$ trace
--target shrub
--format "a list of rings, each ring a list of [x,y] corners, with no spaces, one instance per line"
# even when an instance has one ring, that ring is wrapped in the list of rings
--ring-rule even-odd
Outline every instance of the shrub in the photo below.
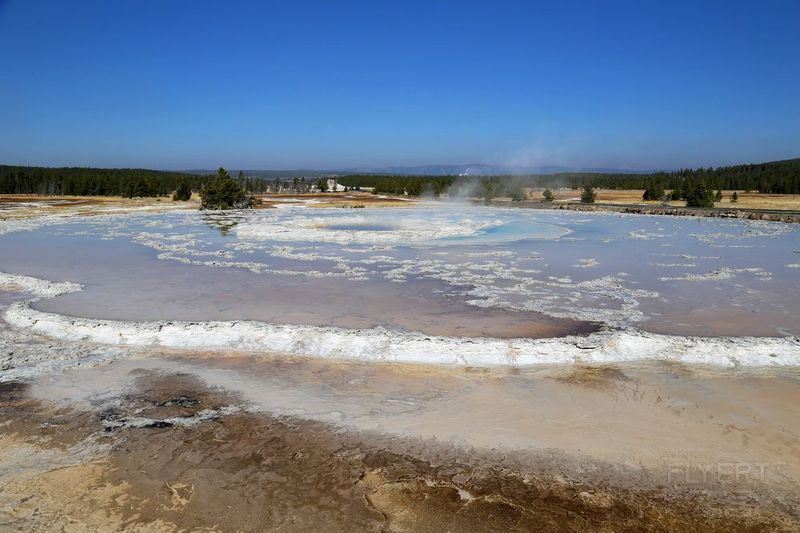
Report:
[[[554,199],[554,195],[552,191],[548,188],[546,188],[543,193],[543,197],[544,201],[548,202],[552,202]]]
[[[735,190],[732,194],[731,199],[731,203],[737,203],[738,201],[738,194]]]
[[[594,203],[596,198],[596,194],[594,190],[590,185],[586,185],[583,189],[581,195],[581,203],[588,204]]]

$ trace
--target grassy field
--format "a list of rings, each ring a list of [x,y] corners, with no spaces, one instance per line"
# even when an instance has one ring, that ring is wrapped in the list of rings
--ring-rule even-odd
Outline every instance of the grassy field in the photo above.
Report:
[[[82,196],[0,195],[0,219],[21,218],[45,215],[88,215],[101,213],[135,211],[157,211],[179,209],[199,209],[199,195],[194,194],[189,202],[174,202],[168,198],[141,198],[131,199],[118,197]],[[412,205],[417,198],[379,195],[363,192],[338,193],[257,195],[262,202],[257,208],[267,208],[294,203],[320,208],[329,207],[399,207]],[[723,200],[714,207],[746,209],[758,209],[800,211],[800,195],[780,195],[738,191],[738,202],[732,203],[730,199],[733,191],[723,191]],[[661,205],[659,201],[647,202],[642,200],[643,190],[614,190],[598,189],[596,202],[605,204],[636,205],[657,207]],[[555,196],[554,204],[580,201],[580,190],[558,189],[553,191]],[[527,197],[531,200],[540,200],[541,190],[528,190]],[[672,201],[669,206],[684,207],[685,201]],[[497,198],[501,202],[506,201],[511,202],[510,198]]]

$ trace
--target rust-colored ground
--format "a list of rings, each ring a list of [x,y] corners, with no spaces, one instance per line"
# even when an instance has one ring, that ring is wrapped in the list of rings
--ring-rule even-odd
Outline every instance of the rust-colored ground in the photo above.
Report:
[[[295,418],[242,413],[215,418],[185,428],[159,420],[196,417],[205,410],[235,405],[238,400],[187,375],[142,372],[134,389],[121,396],[118,407],[99,411],[60,407],[28,397],[25,384],[0,384],[0,530],[13,531],[504,531],[792,531],[800,526],[796,510],[733,498],[721,499],[701,491],[681,492],[666,488],[620,488],[596,481],[589,474],[581,479],[547,471],[516,470],[511,463],[479,452],[457,449],[447,444],[345,431],[329,425]],[[603,382],[608,373],[582,369],[577,381]],[[154,421],[145,427],[131,427],[129,422],[137,417]]]

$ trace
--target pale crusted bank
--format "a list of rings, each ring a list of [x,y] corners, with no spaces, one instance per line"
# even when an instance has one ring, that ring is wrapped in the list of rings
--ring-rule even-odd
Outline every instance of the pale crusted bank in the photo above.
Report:
[[[107,345],[141,347],[156,346],[185,349],[223,348],[246,351],[267,351],[319,357],[475,366],[618,362],[640,360],[663,360],[724,366],[741,366],[800,365],[800,340],[796,337],[688,337],[652,334],[629,328],[597,332],[584,336],[538,339],[510,339],[428,336],[418,333],[377,328],[363,329],[268,324],[254,321],[211,321],[205,322],[151,321],[137,322],[76,318],[36,310],[30,307],[31,301],[59,293],[51,288],[59,284],[33,278],[0,274],[0,284],[33,291],[36,299],[12,303],[5,314],[6,321],[13,326],[51,337],[72,341],[88,341]],[[76,284],[61,285],[61,290],[81,290]]]

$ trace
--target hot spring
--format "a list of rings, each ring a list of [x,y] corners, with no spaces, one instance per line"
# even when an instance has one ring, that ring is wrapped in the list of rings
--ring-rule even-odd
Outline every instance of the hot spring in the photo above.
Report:
[[[219,213],[185,212],[65,219],[43,219],[36,224],[8,221],[2,226],[0,272],[37,279],[80,284],[80,289],[13,305],[5,312],[8,322],[47,334],[115,343],[157,343],[177,347],[221,346],[245,349],[266,349],[314,355],[452,363],[501,364],[664,357],[724,364],[780,364],[800,361],[797,337],[800,333],[800,241],[797,228],[788,224],[719,219],[584,213],[425,203],[403,208],[323,209],[289,205],[278,209]]]

